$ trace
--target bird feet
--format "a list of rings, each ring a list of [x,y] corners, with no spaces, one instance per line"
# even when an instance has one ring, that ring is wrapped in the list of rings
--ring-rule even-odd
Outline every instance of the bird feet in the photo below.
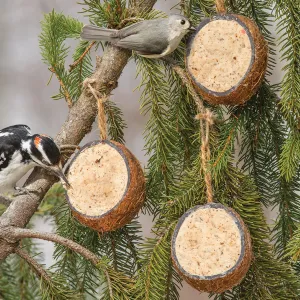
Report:
[[[15,187],[16,192],[14,193],[13,197],[19,196],[22,195],[27,195],[33,199],[34,198],[30,195],[33,193],[38,193],[38,191],[37,190],[29,189],[22,187]]]

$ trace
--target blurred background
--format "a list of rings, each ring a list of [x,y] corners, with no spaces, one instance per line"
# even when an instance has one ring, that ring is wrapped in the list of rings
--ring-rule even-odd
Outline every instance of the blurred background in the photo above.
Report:
[[[33,133],[44,133],[53,136],[57,134],[67,115],[68,108],[64,100],[54,101],[50,97],[58,92],[58,83],[55,77],[48,86],[46,86],[51,74],[41,60],[38,38],[40,31],[40,22],[43,18],[43,14],[55,10],[79,19],[86,24],[88,20],[83,18],[83,14],[77,14],[82,8],[73,0],[66,0],[62,1],[56,0],[1,0],[0,35],[1,40],[0,51],[0,95],[1,99],[0,122],[0,128],[15,124],[24,123],[31,127]],[[126,145],[138,158],[144,165],[148,160],[144,155],[143,150],[144,144],[142,135],[146,121],[145,117],[140,115],[139,108],[139,92],[134,91],[139,82],[136,76],[135,64],[131,61],[126,67],[119,81],[119,86],[113,93],[112,100],[116,102],[123,111],[128,127],[125,132]],[[208,299],[207,294],[201,294],[184,283],[184,288],[180,291],[181,299],[196,300]],[[52,258],[53,244],[46,242],[39,242],[44,253],[46,266],[50,266],[53,262]],[[158,0],[155,8],[160,9],[169,14],[171,9],[180,0]],[[148,216],[140,216],[143,227],[143,234],[149,236],[152,218]],[[281,71],[282,63],[278,63],[270,79],[272,83],[280,82],[283,75]],[[35,219],[35,226],[40,230],[49,231],[53,230],[50,221],[46,222],[40,219]],[[82,143],[99,138],[98,131],[96,125],[93,130]],[[269,221],[276,217],[276,212],[265,211]],[[91,52],[94,58],[95,53]]]

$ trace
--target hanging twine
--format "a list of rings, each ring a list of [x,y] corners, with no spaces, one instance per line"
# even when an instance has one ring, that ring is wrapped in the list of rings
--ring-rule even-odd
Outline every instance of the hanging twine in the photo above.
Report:
[[[202,168],[204,175],[204,179],[206,184],[207,202],[209,203],[213,202],[213,191],[211,173],[208,169],[208,163],[210,160],[209,136],[210,130],[210,126],[212,126],[214,122],[214,120],[212,112],[208,109],[200,109],[199,105],[198,104],[198,109],[199,111],[203,111],[203,113],[199,113],[195,118],[200,121],[201,144],[201,152]]]
[[[88,86],[95,99],[97,100],[98,112],[98,126],[100,130],[100,134],[101,140],[106,140],[107,138],[107,128],[106,117],[105,113],[104,104],[108,99],[108,97],[107,96],[103,97],[102,98],[97,95],[98,94],[96,90],[89,84],[88,85]]]
[[[226,11],[225,0],[216,0],[216,10],[218,14],[226,14],[227,10]]]

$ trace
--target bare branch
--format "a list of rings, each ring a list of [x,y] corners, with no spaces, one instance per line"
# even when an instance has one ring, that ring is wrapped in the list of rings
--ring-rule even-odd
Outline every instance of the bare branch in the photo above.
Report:
[[[99,257],[84,247],[73,241],[66,238],[60,236],[56,234],[44,232],[40,232],[28,229],[18,228],[14,227],[10,227],[5,230],[5,235],[8,235],[9,237],[17,240],[27,238],[33,238],[45,240],[57,243],[62,245],[72,250],[81,255],[88,260],[92,262],[96,267],[100,260],[100,258]],[[0,233],[0,238],[2,234],[3,233]]]
[[[51,279],[50,277],[40,264],[38,262],[28,255],[28,253],[24,251],[20,248],[16,248],[15,251],[16,255],[17,254],[23,259],[27,262],[30,267],[35,273],[39,278],[41,278],[49,283],[51,283]]]

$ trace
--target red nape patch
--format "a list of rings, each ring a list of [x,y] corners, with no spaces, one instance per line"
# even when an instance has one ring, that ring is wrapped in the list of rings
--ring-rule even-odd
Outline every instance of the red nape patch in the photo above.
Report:
[[[242,34],[246,34],[246,32],[243,28],[241,31]]]
[[[41,141],[41,138],[39,137],[35,137],[34,142],[34,143],[37,148],[40,143]]]

